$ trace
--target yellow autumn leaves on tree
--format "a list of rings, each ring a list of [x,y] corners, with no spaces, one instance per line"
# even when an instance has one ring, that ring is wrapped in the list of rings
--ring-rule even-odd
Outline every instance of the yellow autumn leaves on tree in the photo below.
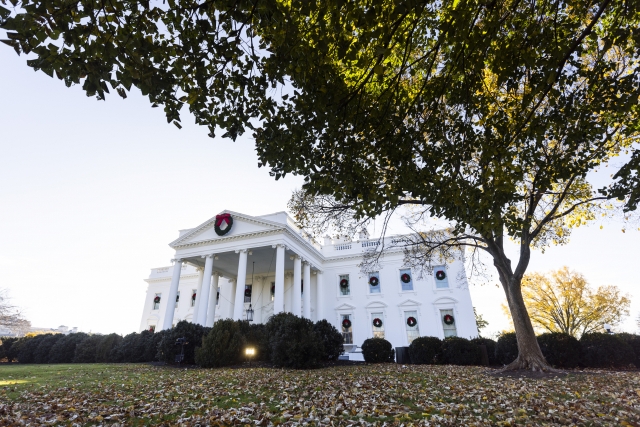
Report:
[[[531,273],[524,276],[522,284],[522,290],[523,298],[533,324],[536,329],[546,332],[562,332],[578,337],[586,333],[601,331],[605,323],[614,326],[619,323],[623,317],[629,315],[630,298],[626,295],[622,295],[620,290],[614,285],[599,286],[595,288],[590,285],[582,274],[565,267],[547,274],[537,273]]]

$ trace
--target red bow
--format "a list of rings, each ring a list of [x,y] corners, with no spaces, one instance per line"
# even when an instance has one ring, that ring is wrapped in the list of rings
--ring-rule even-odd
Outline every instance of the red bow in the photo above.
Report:
[[[219,228],[223,221],[224,221],[228,224],[226,225],[230,225],[231,221],[231,215],[228,213],[224,213],[226,214],[217,215],[216,217],[215,226]]]

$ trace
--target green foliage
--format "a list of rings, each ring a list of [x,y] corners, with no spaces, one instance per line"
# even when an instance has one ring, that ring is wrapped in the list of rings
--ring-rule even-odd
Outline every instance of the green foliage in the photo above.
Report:
[[[324,350],[323,360],[327,361],[332,360],[337,360],[340,355],[344,353],[344,338],[340,332],[330,323],[327,320],[323,319],[315,323],[314,327],[314,331],[322,342]]]
[[[518,355],[518,348],[516,335],[513,331],[508,333],[504,333],[500,335],[497,341],[495,348],[495,359],[498,364],[507,365],[516,359]]]
[[[58,341],[65,336],[61,334],[45,334],[39,343],[34,353],[33,359],[33,363],[37,363],[40,364],[44,363],[48,363],[49,359],[49,353],[51,349]]]
[[[104,338],[104,336],[100,335],[90,335],[88,338],[78,344],[75,351],[73,362],[76,363],[96,363],[96,355],[98,347]]]
[[[299,317],[290,313],[280,313],[272,316],[267,323],[267,329],[269,337],[269,341],[271,362],[276,366],[299,369],[306,369],[320,366],[324,354],[324,350],[322,342],[315,332],[313,323],[308,319]]]
[[[13,354],[11,349],[15,343],[20,339],[16,337],[2,337],[0,340],[0,361],[6,358],[8,362],[12,362],[12,357],[9,356]]]
[[[442,363],[454,365],[475,365],[479,359],[479,349],[477,345],[470,340],[460,337],[447,337],[442,342]]]
[[[48,363],[73,363],[77,345],[89,337],[84,333],[71,333],[60,338],[51,348],[48,355]]]
[[[590,333],[582,336],[580,340],[582,351],[582,359],[585,366],[595,368],[627,367],[634,362],[636,357],[631,346],[618,336],[612,334],[600,333]]]
[[[34,363],[35,361],[35,354],[40,342],[52,334],[45,334],[43,335],[37,335],[33,337],[25,337],[20,344],[17,356],[18,362],[23,364]]]
[[[110,356],[112,362],[117,362],[136,363],[153,361],[153,356],[146,356],[151,353],[148,348],[153,349],[153,332],[147,331],[146,330],[140,333],[133,333],[126,335],[118,345],[112,349]]]
[[[117,349],[117,348],[122,340],[122,336],[114,333],[105,336],[101,336],[98,342],[96,347],[95,358],[95,362],[102,363],[113,362],[115,358],[115,354],[113,350]]]
[[[229,319],[220,319],[214,323],[213,328],[202,338],[202,346],[196,348],[195,357],[195,362],[200,366],[206,368],[227,366],[236,364],[242,361],[243,357],[243,352],[247,342],[244,331],[248,332],[249,328],[245,321],[237,321]]]
[[[175,344],[178,338],[185,338],[187,343],[184,347],[184,357],[183,364],[195,364],[195,348],[201,346],[203,337],[210,329],[197,324],[192,323],[182,320],[164,334],[158,346],[158,354],[159,360],[170,364],[174,364],[176,355],[180,354],[181,350],[180,346]]]
[[[243,322],[245,325],[243,331],[246,341],[246,347],[250,346],[255,349],[256,353],[252,360],[262,361],[266,361],[270,360],[270,351],[268,331],[266,324],[249,324],[247,328],[248,322]]]
[[[435,364],[437,363],[442,350],[442,341],[437,337],[426,336],[424,337],[419,337],[413,340],[409,347],[409,353],[412,364]]]
[[[581,346],[579,341],[571,335],[559,332],[547,333],[537,336],[537,340],[543,355],[549,364],[557,368],[573,368],[578,367],[581,363]]]
[[[640,367],[640,336],[635,334],[625,333],[619,333],[615,335],[626,343],[632,348],[635,355],[635,359],[633,363],[636,367],[636,368]]]
[[[395,360],[395,352],[390,342],[382,338],[369,338],[364,341],[361,347],[362,348],[362,352],[365,362],[370,363],[393,363]]]
[[[483,345],[487,348],[486,349],[488,357],[489,365],[493,366],[498,364],[495,351],[496,347],[496,341],[488,338],[483,338],[475,338],[470,341],[478,346]],[[481,359],[478,359],[477,364],[481,363]]]

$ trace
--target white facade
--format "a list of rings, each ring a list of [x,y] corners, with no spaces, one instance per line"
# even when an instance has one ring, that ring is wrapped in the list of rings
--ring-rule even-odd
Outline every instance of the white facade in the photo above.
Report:
[[[246,319],[249,306],[254,310],[254,322],[265,323],[272,314],[286,311],[315,320],[326,319],[345,335],[345,350],[351,351],[369,337],[382,336],[395,347],[406,346],[416,336],[434,336],[442,338],[453,335],[469,338],[476,337],[478,333],[463,265],[461,261],[435,266],[432,276],[420,278],[404,265],[402,248],[386,250],[378,272],[363,273],[359,267],[364,252],[379,244],[379,239],[362,239],[351,242],[333,242],[328,239],[321,245],[308,238],[285,212],[256,217],[226,211],[193,229],[181,230],[178,239],[169,244],[176,251],[172,266],[153,268],[147,281],[148,287],[140,329],[166,330],[182,319],[211,327],[215,320],[223,318]],[[393,237],[386,237],[385,247],[393,247]],[[349,319],[351,328],[343,327],[345,317]],[[378,283],[374,287],[369,281],[375,275]]]

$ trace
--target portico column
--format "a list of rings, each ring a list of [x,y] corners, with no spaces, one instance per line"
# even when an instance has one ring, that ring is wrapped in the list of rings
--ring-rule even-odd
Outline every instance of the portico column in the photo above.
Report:
[[[209,299],[211,278],[213,269],[213,254],[205,255],[205,263],[203,283],[202,290],[202,296],[200,305],[198,313],[198,324],[204,326],[206,325],[206,319],[208,311],[208,305]]]
[[[304,291],[303,295],[304,299],[304,309],[303,316],[308,319],[311,319],[311,297],[310,274],[310,266],[309,262],[304,262],[303,269],[303,273]]]
[[[293,272],[290,271],[285,273],[285,293],[288,288],[289,292],[288,295],[287,300],[284,307],[285,311],[290,313],[292,312],[293,284]]]
[[[215,315],[217,303],[217,298],[219,278],[219,273],[214,271],[213,275],[211,287],[211,291],[209,296],[208,311],[206,321],[206,327],[212,327],[214,323],[215,319]]]
[[[316,300],[316,321],[319,321],[325,318],[324,315],[323,292],[323,275],[322,271],[317,271],[316,278],[316,295],[317,293]]]
[[[234,305],[236,293],[237,284],[237,280],[235,279],[230,279],[229,281],[231,285],[230,293],[229,296],[230,300],[228,317],[231,318],[235,318],[233,317],[234,311]]]
[[[239,260],[237,278],[236,294],[235,297],[233,319],[236,320],[242,320],[244,308],[244,293],[246,282],[247,254],[247,249],[237,251],[239,252]]]
[[[292,294],[292,313],[297,316],[301,316],[301,261],[300,257],[296,255],[294,258],[293,283]]]
[[[177,295],[182,266],[182,259],[175,259],[174,262],[172,279],[165,309],[165,313],[162,330],[167,330],[172,328],[174,315],[175,311],[175,303]]]
[[[203,275],[203,268],[198,267],[197,269],[198,273],[198,279],[196,293],[196,298],[195,302],[193,315],[192,319],[192,323],[197,323],[198,315],[198,309],[200,304],[201,298],[201,292],[204,273]]]
[[[284,278],[285,250],[284,245],[278,244],[276,247],[276,257],[275,280],[274,303],[274,314],[280,313],[284,311]]]

